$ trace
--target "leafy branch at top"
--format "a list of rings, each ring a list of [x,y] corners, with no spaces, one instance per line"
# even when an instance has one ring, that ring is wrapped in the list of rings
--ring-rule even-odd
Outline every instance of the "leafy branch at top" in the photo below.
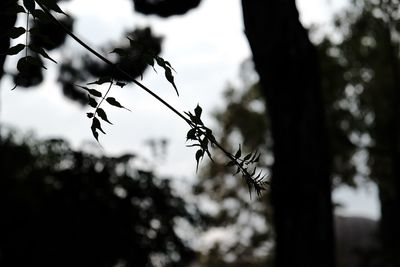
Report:
[[[242,157],[240,148],[233,154],[227,151],[215,138],[211,130],[205,126],[201,119],[202,110],[199,105],[194,109],[194,113],[190,112],[181,113],[159,96],[140,82],[136,80],[128,72],[99,53],[82,41],[57,19],[53,16],[52,11],[59,13],[65,14],[57,4],[55,0],[23,0],[23,7],[17,4],[8,12],[19,13],[26,13],[27,17],[27,25],[26,29],[22,27],[15,27],[10,34],[10,38],[17,38],[23,34],[27,35],[25,44],[18,44],[9,49],[8,55],[15,55],[26,49],[26,55],[19,60],[17,64],[17,70],[21,73],[28,73],[28,68],[32,65],[38,65],[45,68],[38,55],[48,60],[55,62],[46,52],[43,48],[28,45],[28,33],[33,34],[38,34],[33,26],[30,30],[28,22],[30,14],[36,20],[49,20],[56,24],[78,43],[88,51],[99,59],[113,68],[114,73],[117,73],[141,88],[186,122],[191,128],[188,132],[186,137],[189,142],[188,146],[198,148],[195,155],[196,163],[196,171],[201,160],[206,155],[213,161],[209,147],[215,147],[221,150],[229,160],[226,166],[232,166],[236,168],[235,175],[240,173],[250,189],[250,193],[253,188],[258,196],[268,183],[265,180],[266,177],[254,166],[258,161],[260,156],[259,153],[255,152]],[[92,121],[91,129],[94,137],[98,142],[99,132],[105,134],[100,122],[103,121],[112,124],[107,116],[106,112],[101,106],[104,100],[112,106],[129,110],[123,106],[113,97],[108,96],[113,84],[122,87],[126,84],[119,81],[114,81],[113,77],[102,77],[95,81],[87,84],[88,86],[93,84],[98,85],[109,83],[109,87],[104,95],[98,90],[81,85],[75,85],[88,92],[88,104],[95,110],[86,114]],[[160,57],[132,38],[128,38],[131,46],[141,51],[141,55],[147,64],[154,68],[155,63],[164,70],[164,74],[167,80],[173,87],[179,97],[179,93],[175,83],[173,73],[174,70],[169,62]],[[122,56],[128,56],[123,48],[115,48],[112,52]],[[35,56],[28,55],[28,47]],[[35,8],[37,3],[40,9]]]

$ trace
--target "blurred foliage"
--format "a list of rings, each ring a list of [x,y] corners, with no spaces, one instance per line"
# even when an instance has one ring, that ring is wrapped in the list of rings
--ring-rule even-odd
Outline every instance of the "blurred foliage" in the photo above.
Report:
[[[48,50],[57,50],[61,52],[61,58],[58,67],[58,81],[61,85],[62,91],[65,97],[78,102],[83,105],[87,104],[87,95],[83,90],[73,85],[80,82],[86,82],[107,76],[113,76],[114,80],[127,81],[127,76],[114,72],[113,67],[92,57],[86,52],[82,52],[69,58],[70,52],[65,52],[67,48],[64,47],[67,36],[66,32],[62,30],[43,13],[39,13],[28,21],[29,32],[26,33],[28,40],[25,56],[32,56],[35,60],[34,64],[23,64],[27,66],[22,73],[18,67],[19,71],[11,74],[15,84],[22,88],[29,88],[37,86],[43,82],[44,76],[44,65],[42,60],[37,53],[37,51],[33,51],[31,47]],[[144,57],[143,48],[147,51],[151,51],[152,55],[156,56],[160,55],[162,38],[153,35],[150,28],[138,28],[125,33],[121,40],[115,43],[105,45],[100,49],[106,52],[108,58],[123,70],[130,74],[134,78],[141,77],[148,65],[148,59]],[[73,27],[75,20],[70,14],[59,19],[66,29],[73,32]],[[115,46],[119,46],[123,52],[110,54]],[[135,47],[130,46],[127,37],[135,41]],[[4,45],[8,46],[8,40],[4,40]],[[5,29],[7,36],[10,30]],[[14,4],[14,1],[10,0],[9,2]],[[56,1],[61,2],[66,0]]]
[[[327,38],[319,45],[321,53],[325,91],[328,95],[326,99],[333,99],[328,108],[334,119],[330,121],[335,123],[333,133],[344,138],[334,140],[342,140],[342,146],[337,141],[332,145],[333,149],[345,150],[368,149],[370,170],[364,172],[365,177],[369,176],[373,178],[384,175],[382,171],[390,169],[386,160],[380,160],[381,157],[390,157],[389,148],[393,141],[389,136],[388,130],[395,124],[393,117],[397,100],[395,96],[396,87],[395,82],[397,74],[393,73],[393,60],[398,61],[397,53],[391,55],[393,49],[398,50],[398,45],[391,38],[390,27],[385,16],[384,6],[378,2],[368,1],[355,1],[353,9],[337,17],[335,23],[336,29],[341,35],[337,38]],[[347,168],[345,164],[341,166],[350,171],[343,179],[346,183],[355,173],[353,162],[353,168]],[[346,156],[345,161],[349,162],[350,157]]]
[[[132,166],[132,161],[135,155],[122,155],[118,157],[99,156],[85,152],[72,150],[66,141],[59,139],[40,141],[30,138],[21,138],[15,134],[9,133],[3,135],[0,141],[0,208],[2,215],[0,222],[0,266],[6,266],[165,266],[185,266],[193,259],[194,253],[187,243],[176,234],[177,220],[185,220],[193,224],[194,209],[189,210],[185,203],[172,189],[169,180],[156,178],[151,172],[137,169]]]
[[[350,119],[342,127],[348,139],[357,149],[363,158],[358,170],[358,174],[377,183],[381,205],[380,239],[382,243],[381,258],[383,266],[399,266],[400,258],[398,252],[400,248],[400,216],[398,212],[400,205],[400,89],[400,63],[399,38],[400,34],[399,7],[400,2],[395,0],[361,1],[353,0],[351,9],[337,16],[335,23],[335,29],[342,34],[323,40],[323,47],[337,71],[330,71],[325,75],[327,88],[333,91],[339,80],[344,97],[334,104],[347,112]]]
[[[394,191],[393,164],[393,146],[395,146],[399,115],[398,81],[399,39],[398,1],[353,1],[353,5],[345,12],[341,12],[334,20],[335,33],[328,35],[320,42],[316,44],[319,53],[326,114],[329,132],[332,166],[332,176],[335,186],[346,184],[352,186],[359,186],[360,179],[377,181],[383,195]],[[242,85],[240,89],[230,86],[225,92],[226,108],[215,113],[215,118],[222,127],[219,137],[224,146],[229,147],[241,141],[245,150],[251,151],[257,148],[263,150],[265,167],[270,167],[274,157],[270,154],[272,143],[269,131],[270,125],[265,115],[266,107],[257,87],[257,79],[246,68],[242,69]],[[207,191],[216,202],[222,202],[209,217],[209,228],[238,224],[239,214],[251,206],[240,199],[242,185],[232,182],[225,166],[212,163],[202,170],[202,178],[196,191],[200,194]],[[221,245],[217,243],[210,251],[209,260],[211,264],[225,262],[226,266],[234,266],[238,262],[227,263],[224,259],[229,249],[221,249]],[[263,214],[270,218],[271,212],[265,201],[256,201],[256,205],[252,204],[250,209],[258,209],[259,215]],[[234,208],[226,208],[225,201],[229,202],[231,198],[236,200]],[[257,243],[248,243],[248,250],[257,249]],[[237,259],[240,263],[240,252],[236,252]],[[269,228],[267,238],[273,233]],[[371,265],[380,261],[376,258]],[[250,218],[246,225],[252,224]],[[244,239],[237,238],[239,243]],[[236,244],[231,247],[241,247]]]
[[[214,232],[222,232],[225,238],[213,240],[200,259],[202,266],[262,266],[271,261],[270,255],[272,244],[272,231],[267,222],[270,218],[271,212],[267,199],[268,194],[264,192],[261,197],[249,198],[249,193],[246,185],[246,181],[235,178],[225,164],[220,164],[224,161],[224,155],[215,150],[214,155],[215,161],[205,165],[200,171],[200,178],[195,187],[195,192],[201,198],[207,196],[207,205],[202,209],[200,205],[206,228],[205,236]],[[225,108],[215,112],[214,116],[220,126],[219,131],[214,134],[223,146],[231,150],[236,149],[235,144],[241,143],[243,154],[249,153],[258,149],[262,156],[259,163],[260,167],[267,173],[272,163],[272,156],[270,152],[271,140],[268,121],[265,114],[264,102],[261,97],[255,73],[251,61],[247,60],[242,65],[240,73],[241,77],[239,88],[229,85],[225,91],[224,96],[226,104]]]
[[[94,58],[88,54],[84,53],[79,56],[74,56],[71,58],[64,58],[60,64],[58,80],[61,84],[64,95],[77,101],[82,104],[87,104],[87,94],[82,90],[73,84],[81,84],[104,77],[112,77],[116,80],[121,81],[127,81],[127,77],[119,73],[114,72],[113,67],[99,60]],[[138,28],[125,34],[122,41],[104,46],[102,50],[107,52],[107,58],[113,61],[115,64],[135,78],[142,76],[148,65],[143,55],[142,48],[146,48],[156,55],[159,55],[161,51],[161,44],[162,38],[154,36],[150,28]],[[142,46],[130,47],[128,38],[132,38]],[[122,50],[119,54],[115,53],[111,53],[117,45]]]

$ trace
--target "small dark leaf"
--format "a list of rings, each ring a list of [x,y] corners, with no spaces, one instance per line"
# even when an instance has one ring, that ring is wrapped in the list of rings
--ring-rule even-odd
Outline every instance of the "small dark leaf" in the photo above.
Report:
[[[129,110],[127,111],[132,111],[123,106],[113,97],[107,97],[106,100],[109,104],[119,108],[123,108]]]
[[[257,169],[255,167],[250,175],[251,177],[255,174]]]
[[[193,128],[189,130],[187,134],[187,140],[196,140],[196,128]]]
[[[94,89],[89,89],[88,92],[92,95],[98,97],[102,97],[102,93]]]
[[[44,67],[42,68],[46,69],[43,65],[40,59],[31,56],[27,56],[19,59],[17,65],[17,70],[21,73],[29,73],[30,70],[32,65],[35,66]]]
[[[254,163],[255,158],[258,156],[258,151],[256,150],[252,157],[251,157],[249,161],[253,163]]]
[[[245,156],[243,160],[246,161],[250,159],[252,155],[252,153],[249,153],[249,154]]]
[[[23,4],[27,10],[31,13],[33,13],[35,9],[35,1],[33,0],[23,0]]]
[[[15,3],[15,4],[10,5],[9,7],[4,10],[4,15],[15,15],[19,13],[26,13],[25,9],[22,6]],[[1,0],[3,1],[5,0]]]
[[[129,53],[128,50],[127,50],[123,48],[117,48],[113,49],[110,53],[115,53],[122,57],[126,57]]]
[[[25,33],[26,33],[26,29],[22,27],[13,27],[9,34],[10,38],[15,39],[19,37]]]
[[[116,84],[114,84],[122,88],[127,84],[123,82],[116,82]]]
[[[110,124],[112,124],[108,119],[106,114],[104,110],[102,108],[98,108],[97,111],[96,111],[100,118],[105,121],[109,123]]]
[[[7,55],[15,55],[19,53],[26,47],[25,44],[20,44],[22,43],[18,44],[14,46],[9,48],[7,52]]]
[[[30,64],[28,62],[25,57],[18,59],[17,68],[17,70],[21,73],[26,73],[28,72],[30,68]]]
[[[95,84],[100,85],[106,83],[112,82],[112,81],[111,77],[102,77],[97,80],[93,82],[87,83],[88,85]]]
[[[130,47],[137,49],[141,49],[142,48],[142,44],[140,42],[129,37],[126,38],[128,39],[130,43]]]
[[[199,117],[195,116],[190,112],[184,112],[185,114],[189,116],[190,120],[194,123],[198,125],[203,125],[203,123]]]
[[[211,154],[207,148],[205,151],[210,159],[210,160],[214,162],[213,158],[212,158]]]
[[[171,69],[167,68],[165,70],[165,76],[168,81],[172,84],[178,96],[179,96],[179,93],[176,86],[174,82],[174,78],[172,74]]]
[[[208,147],[209,140],[208,139],[208,138],[204,137],[206,138],[200,139],[200,141],[201,147],[205,149],[205,151]]]
[[[94,89],[91,89],[87,87],[83,86],[81,86],[76,84],[74,85],[85,90],[90,94],[96,97],[102,97],[102,93]]]
[[[201,118],[202,110],[202,109],[198,104],[194,110],[196,116],[200,119]]]
[[[236,153],[234,157],[236,158],[240,158],[241,154],[241,147],[239,144],[239,148]]]
[[[37,45],[30,44],[29,47],[31,50],[52,61],[57,64],[57,62],[49,56],[45,50],[41,47],[35,46]]]
[[[98,104],[96,100],[94,98],[90,97],[89,93],[88,95],[89,101],[88,103],[91,107],[96,108]]]
[[[146,64],[147,64],[151,66],[152,66],[153,69],[156,73],[156,71],[154,67],[154,56],[149,53],[146,53],[142,56],[144,57],[142,57]]]
[[[201,149],[197,150],[197,151],[195,155],[196,161],[197,162],[196,167],[196,172],[197,172],[200,159],[203,157],[204,153],[205,152]]]
[[[186,147],[201,147],[201,145],[199,144],[189,144],[191,145],[186,145]]]
[[[106,134],[101,127],[101,124],[99,120],[95,117],[93,119],[91,128],[98,129],[104,134]]]
[[[54,43],[48,36],[44,34],[36,27],[33,27],[29,29],[29,33],[33,36],[35,36],[39,38],[43,41],[49,44],[54,44]]]
[[[92,133],[95,139],[99,142],[98,137],[99,135],[97,131],[96,132],[96,128],[91,127]]]
[[[94,114],[95,113],[93,113],[89,112],[91,113],[86,113],[87,117],[89,118],[93,118]]]
[[[61,13],[67,16],[68,16],[67,14],[62,11],[62,10],[57,4],[56,0],[41,0],[41,3],[47,7],[49,9],[54,11],[58,13]]]
[[[39,9],[35,9],[32,13],[32,15],[36,18],[40,20],[40,22],[45,23],[49,22],[50,20],[49,18],[43,10]]]
[[[168,66],[168,67],[176,72],[175,70],[169,62],[164,60],[165,65]]]
[[[37,57],[27,56],[25,58],[29,64],[30,64],[47,69],[43,64],[41,60]]]

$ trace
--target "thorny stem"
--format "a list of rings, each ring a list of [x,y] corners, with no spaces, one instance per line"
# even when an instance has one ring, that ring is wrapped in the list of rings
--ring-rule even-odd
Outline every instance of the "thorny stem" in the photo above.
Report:
[[[193,122],[187,118],[181,113],[155,93],[137,80],[124,70],[122,69],[100,54],[81,40],[73,33],[52,15],[50,11],[39,1],[35,0],[35,1],[49,17],[52,20],[64,30],[67,34],[88,51],[101,60],[107,64],[113,67],[118,72],[122,74],[161,103],[183,120],[191,127],[194,128],[199,127]],[[228,158],[236,163],[236,165],[243,174],[251,178],[254,186],[260,186],[256,180],[257,179],[253,179],[246,169],[239,163],[238,159],[234,157],[234,155],[229,152],[220,144],[215,139],[211,134],[206,131],[203,133],[208,140],[225,154]],[[113,83],[112,81],[105,95],[100,102],[95,111],[96,112],[103,100],[110,90]]]

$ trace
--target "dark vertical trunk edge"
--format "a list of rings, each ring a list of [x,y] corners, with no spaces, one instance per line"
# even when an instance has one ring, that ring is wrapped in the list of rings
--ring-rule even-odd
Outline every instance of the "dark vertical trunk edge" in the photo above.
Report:
[[[328,149],[318,61],[316,52],[299,20],[299,16],[294,0],[256,1],[242,0],[245,30],[251,49],[263,92],[266,100],[271,121],[274,144],[273,150],[275,159],[272,172],[271,200],[274,211],[274,224],[276,236],[275,261],[277,267],[335,267],[331,195]]]

